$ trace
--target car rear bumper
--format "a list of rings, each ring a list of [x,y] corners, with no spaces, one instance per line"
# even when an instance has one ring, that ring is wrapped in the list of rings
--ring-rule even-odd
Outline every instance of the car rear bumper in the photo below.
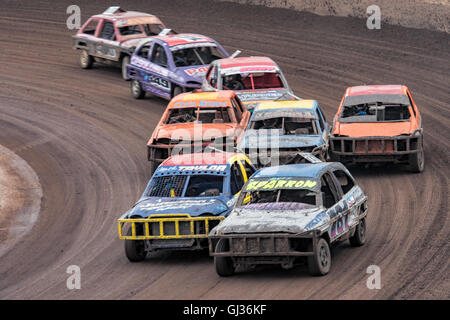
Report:
[[[204,151],[208,147],[214,148],[223,151],[234,151],[236,144],[233,142],[220,144],[216,144],[213,142],[200,142],[196,143],[188,143],[166,144],[152,144],[147,146],[147,159],[150,161],[162,162],[172,155],[200,153]]]
[[[421,150],[421,135],[410,135],[406,136],[380,137],[379,136],[369,137],[361,137],[355,138],[351,137],[333,136],[330,137],[330,151],[333,155],[343,157],[349,156],[353,158],[360,158],[366,160],[375,159],[381,161],[384,159],[388,160],[399,157],[416,153]]]

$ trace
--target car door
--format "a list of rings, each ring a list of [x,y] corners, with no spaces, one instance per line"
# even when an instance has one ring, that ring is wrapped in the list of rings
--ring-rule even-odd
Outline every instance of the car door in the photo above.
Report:
[[[90,18],[81,28],[74,37],[74,46],[78,49],[86,50],[91,55],[95,55],[95,45],[98,40],[97,36],[100,31],[101,19],[99,18]]]
[[[337,187],[340,191],[342,195],[343,216],[346,216],[345,221],[347,226],[347,230],[358,224],[359,207],[361,203],[355,199],[354,192],[356,184],[354,180],[348,173],[341,169],[334,169],[332,172],[333,177],[336,181]]]
[[[325,172],[321,177],[321,189],[323,204],[330,219],[329,230],[328,230],[331,242],[332,242],[340,237],[348,231],[348,210],[344,207],[344,203],[342,195],[342,190],[337,186],[336,179],[331,172]]]
[[[149,56],[149,63],[146,72],[145,83],[148,87],[149,91],[162,96],[170,97],[172,88],[171,84],[168,78],[169,72],[169,54],[164,45],[158,42],[154,42],[152,46],[150,55]]]
[[[120,57],[120,53],[118,48],[120,43],[117,40],[117,31],[115,27],[114,22],[103,18],[98,35],[98,40],[95,46],[95,55],[102,58],[115,61],[118,61]]]

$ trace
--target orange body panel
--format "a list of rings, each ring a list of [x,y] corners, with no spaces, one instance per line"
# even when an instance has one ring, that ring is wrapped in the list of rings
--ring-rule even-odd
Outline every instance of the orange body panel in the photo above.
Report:
[[[346,92],[334,117],[333,135],[340,136],[345,136],[357,138],[364,137],[392,137],[402,135],[408,135],[421,128],[421,120],[419,112],[413,100],[407,87],[399,85],[375,85],[371,86],[367,86],[351,87],[347,88]],[[408,95],[412,103],[409,107],[410,117],[409,121],[371,123],[356,122],[352,123],[339,123],[339,115],[341,114],[345,97],[353,95],[361,95],[363,94],[401,94]]]
[[[207,92],[189,93],[181,94],[173,98],[169,103],[165,111],[147,144],[149,147],[157,140],[163,138],[171,138],[176,131],[188,135],[194,140],[208,140],[214,137],[234,137],[236,142],[241,139],[250,118],[250,113],[244,106],[240,122],[237,122],[234,112],[230,123],[208,123],[200,124],[195,122],[172,124],[164,124],[171,109],[183,107],[190,107],[194,105],[201,108],[209,108],[207,107],[202,107],[200,102],[205,101],[223,103],[227,106],[232,106],[232,100],[238,101],[236,94],[232,91],[218,91],[216,92]]]

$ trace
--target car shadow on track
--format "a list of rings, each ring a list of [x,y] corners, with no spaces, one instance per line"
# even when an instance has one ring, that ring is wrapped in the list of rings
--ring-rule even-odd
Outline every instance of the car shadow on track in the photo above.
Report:
[[[360,178],[378,176],[382,175],[391,176],[402,176],[402,175],[406,176],[410,175],[414,176],[415,173],[410,172],[407,165],[387,163],[375,163],[366,165],[362,164],[346,165],[346,167],[351,173],[355,178]]]

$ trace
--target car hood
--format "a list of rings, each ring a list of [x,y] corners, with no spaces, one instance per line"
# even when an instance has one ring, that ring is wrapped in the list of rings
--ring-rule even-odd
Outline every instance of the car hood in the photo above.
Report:
[[[280,232],[298,234],[318,228],[329,222],[329,218],[323,208],[313,207],[310,207],[298,210],[271,210],[257,209],[259,210],[235,208],[229,216],[211,231],[211,235],[219,235],[237,233],[275,233]]]
[[[382,123],[341,123],[337,124],[334,130],[333,134],[354,137],[388,136],[396,136],[404,134],[411,134],[413,130],[411,122],[406,121],[404,122]]]
[[[176,73],[179,77],[183,78],[185,82],[190,81],[194,81],[198,83],[198,87],[200,88],[202,84],[202,81],[207,70],[207,66],[205,65],[195,65],[197,66],[178,67],[176,71]]]
[[[190,140],[198,141],[202,140],[208,141],[214,137],[218,137],[233,136],[237,127],[237,124],[229,123],[225,124],[225,123],[204,124],[196,126],[194,126],[194,123],[182,123],[178,124],[172,124],[166,125],[158,129],[155,135],[155,139],[163,139],[161,138],[171,139],[173,133],[177,130],[183,130],[182,132],[192,138]],[[194,136],[200,134],[201,132],[201,137]]]
[[[227,211],[228,207],[225,202],[226,198],[225,197],[219,198],[208,197],[202,198],[165,198],[149,197],[140,201],[121,218],[128,218],[134,216],[140,216],[138,217],[146,218],[151,215],[185,214],[195,217],[207,213],[215,215],[219,215]]]
[[[320,135],[263,135],[262,136],[260,131],[258,135],[258,130],[247,130],[242,140],[239,144],[239,148],[241,149],[253,147],[254,148],[259,145],[270,147],[271,145],[276,146],[278,145],[278,148],[291,148],[300,147],[319,146],[323,144],[322,139]]]

